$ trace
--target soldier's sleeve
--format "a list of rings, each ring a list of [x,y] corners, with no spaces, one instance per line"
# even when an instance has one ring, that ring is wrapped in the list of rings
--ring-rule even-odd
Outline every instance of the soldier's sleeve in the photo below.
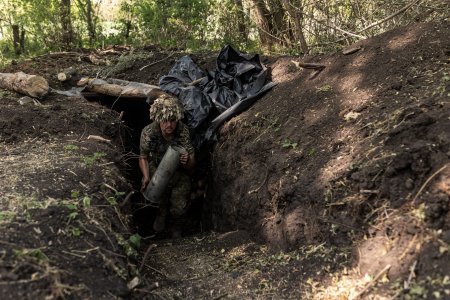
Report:
[[[195,151],[195,150],[192,144],[188,128],[185,126],[184,125],[180,135],[180,142],[182,147],[186,149],[189,154],[193,154]]]
[[[143,155],[150,156],[150,135],[151,131],[149,130],[149,126],[145,126],[141,133],[140,142],[140,155]]]

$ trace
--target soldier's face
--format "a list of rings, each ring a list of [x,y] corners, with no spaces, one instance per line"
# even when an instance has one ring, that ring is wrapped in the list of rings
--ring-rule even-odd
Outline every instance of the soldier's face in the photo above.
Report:
[[[175,130],[177,125],[177,121],[162,121],[164,122],[160,122],[160,127],[163,134],[163,135],[168,136],[172,135],[173,134]]]

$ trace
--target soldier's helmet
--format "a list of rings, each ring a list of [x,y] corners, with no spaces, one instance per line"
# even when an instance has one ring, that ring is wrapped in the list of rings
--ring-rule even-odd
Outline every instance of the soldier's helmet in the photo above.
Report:
[[[150,118],[156,122],[173,121],[180,121],[183,117],[183,109],[180,103],[177,99],[172,96],[168,95],[162,95],[156,99],[153,103],[150,108]]]

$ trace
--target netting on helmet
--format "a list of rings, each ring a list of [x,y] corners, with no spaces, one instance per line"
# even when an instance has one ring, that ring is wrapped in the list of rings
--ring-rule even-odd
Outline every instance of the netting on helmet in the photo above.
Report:
[[[181,105],[177,99],[169,95],[163,95],[156,99],[153,103],[150,108],[150,118],[156,122],[173,121],[180,121],[183,117],[183,109]]]

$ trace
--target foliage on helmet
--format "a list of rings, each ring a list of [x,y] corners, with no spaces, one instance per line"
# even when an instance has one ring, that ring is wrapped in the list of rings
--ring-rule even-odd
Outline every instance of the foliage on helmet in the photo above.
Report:
[[[177,99],[169,95],[162,95],[156,99],[153,103],[150,108],[150,118],[156,122],[173,121],[180,121],[183,117],[183,109],[181,105]]]

